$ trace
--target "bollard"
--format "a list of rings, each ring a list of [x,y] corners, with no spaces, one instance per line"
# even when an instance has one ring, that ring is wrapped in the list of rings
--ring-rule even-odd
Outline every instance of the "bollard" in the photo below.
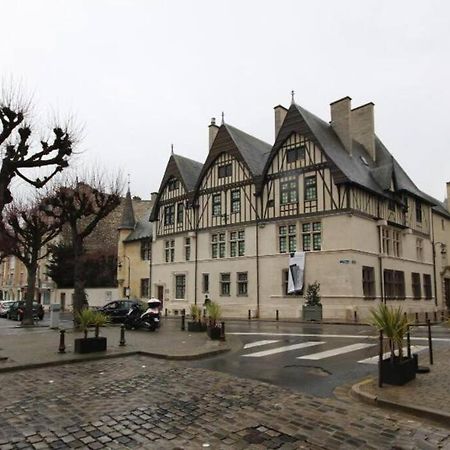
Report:
[[[425,312],[425,321],[428,322],[428,312]]]
[[[125,325],[122,324],[120,330],[120,339],[119,346],[124,346],[126,345],[125,336]]]
[[[354,322],[356,323],[358,321],[357,316],[357,311],[354,311]]]
[[[442,310],[441,313],[441,322],[444,322],[445,321],[445,317],[444,310]]]
[[[429,352],[429,359],[430,365],[433,365],[433,354],[432,343],[431,330],[431,326],[429,318],[427,321],[428,334]]]
[[[169,316],[168,315],[168,311],[166,307],[165,309],[165,317]]]
[[[436,324],[437,320],[437,311],[434,311],[434,321]]]
[[[382,369],[383,353],[383,332],[384,331],[380,330],[379,339],[379,356],[378,369],[379,373],[378,386],[381,388],[383,384],[383,373]]]
[[[181,331],[185,331],[185,309],[182,310],[181,319]]]
[[[220,339],[221,341],[225,341],[225,322],[222,321],[221,324],[221,328]]]
[[[276,313],[276,321],[280,320],[279,319],[279,311],[277,308]]]
[[[411,350],[410,333],[410,328],[408,324],[407,331],[407,352],[408,358],[411,358]]]
[[[251,320],[251,311],[249,308],[248,313],[248,320]]]
[[[97,323],[95,326],[95,337],[98,338],[99,336],[99,326]]]
[[[60,331],[60,340],[58,352],[61,353],[65,353],[65,330],[63,329],[61,330]]]
[[[419,321],[419,315],[416,311],[415,316],[415,322],[418,323]]]

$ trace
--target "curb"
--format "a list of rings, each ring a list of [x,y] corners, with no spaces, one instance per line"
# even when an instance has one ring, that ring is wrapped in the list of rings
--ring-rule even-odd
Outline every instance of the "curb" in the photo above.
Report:
[[[450,420],[450,414],[442,411],[430,408],[422,407],[409,403],[402,403],[380,398],[373,394],[363,391],[362,388],[365,385],[376,381],[372,378],[369,378],[354,384],[351,389],[352,396],[366,403],[386,408],[395,409],[413,414],[425,418],[442,423],[448,427]]]

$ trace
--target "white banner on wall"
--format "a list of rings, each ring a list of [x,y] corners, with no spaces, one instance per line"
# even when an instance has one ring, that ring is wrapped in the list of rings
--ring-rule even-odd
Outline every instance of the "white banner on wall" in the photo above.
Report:
[[[299,293],[302,290],[304,282],[305,252],[296,252],[290,254],[289,260],[288,281],[288,293],[291,294]]]

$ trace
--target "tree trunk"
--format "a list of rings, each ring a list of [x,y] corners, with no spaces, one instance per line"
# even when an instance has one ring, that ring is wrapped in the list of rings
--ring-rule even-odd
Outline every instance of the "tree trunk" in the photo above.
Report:
[[[35,262],[30,264],[27,268],[28,275],[27,276],[27,290],[25,300],[25,307],[24,314],[22,322],[22,325],[34,325],[33,310],[33,305],[35,290],[36,280],[37,266],[37,262]]]
[[[74,256],[74,293],[73,306],[74,316],[78,313],[84,308],[88,306],[87,298],[84,287],[85,287],[85,282],[83,274],[83,262],[82,258],[83,250],[83,240],[78,235],[77,231],[72,229],[72,237]]]

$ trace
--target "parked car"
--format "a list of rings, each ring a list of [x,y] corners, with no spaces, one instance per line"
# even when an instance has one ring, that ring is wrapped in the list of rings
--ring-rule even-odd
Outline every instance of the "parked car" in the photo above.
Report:
[[[0,302],[0,317],[6,317],[7,315],[7,313],[10,307],[14,302],[14,300],[6,300]]]
[[[23,320],[25,305],[25,301],[14,301],[10,306],[6,316],[9,319],[16,320],[20,321]],[[33,317],[36,319],[42,320],[44,316],[44,310],[41,304],[37,303],[38,302],[33,302]]]
[[[103,306],[95,309],[105,314],[110,318],[111,322],[123,322],[125,319],[132,305],[138,305],[142,309],[143,307],[141,302],[136,300],[125,299],[121,299],[110,302]]]

